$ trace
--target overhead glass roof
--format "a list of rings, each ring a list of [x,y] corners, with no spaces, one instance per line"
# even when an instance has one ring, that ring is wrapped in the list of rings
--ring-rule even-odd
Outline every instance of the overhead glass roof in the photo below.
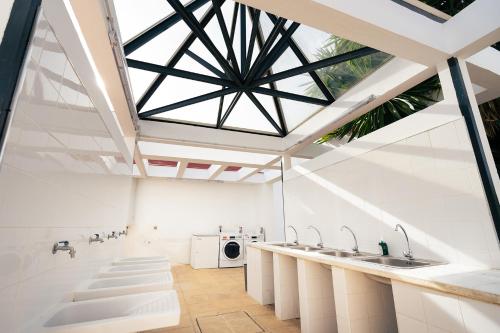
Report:
[[[127,61],[132,88],[140,119],[170,122],[283,137],[325,106],[330,104],[344,92],[386,61],[390,56],[368,47],[347,41],[350,46],[337,47],[339,39],[326,33],[229,0],[143,0],[114,0],[121,37]],[[362,60],[371,70],[359,71],[349,63]]]

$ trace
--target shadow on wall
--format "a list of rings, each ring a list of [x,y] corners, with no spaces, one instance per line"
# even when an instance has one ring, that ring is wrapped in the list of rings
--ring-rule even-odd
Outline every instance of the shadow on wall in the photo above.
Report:
[[[472,152],[462,133],[466,133],[463,121],[459,120],[381,148],[312,172],[300,166],[294,169],[303,175],[285,183],[287,223],[300,227],[299,234],[302,242],[316,243],[317,239],[313,233],[305,232],[305,226],[312,224],[321,228],[326,246],[352,248],[352,237],[339,231],[341,225],[346,224],[355,230],[361,250],[378,252],[377,242],[383,238],[388,244],[392,255],[400,256],[406,246],[402,236],[394,231],[394,226],[399,223],[406,227],[415,256],[461,264],[495,267],[500,267],[500,252]],[[290,233],[289,239],[294,239]]]

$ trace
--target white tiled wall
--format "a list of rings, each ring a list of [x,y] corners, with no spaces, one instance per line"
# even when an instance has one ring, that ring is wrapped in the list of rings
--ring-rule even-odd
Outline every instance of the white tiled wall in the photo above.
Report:
[[[396,224],[400,223],[406,228],[415,256],[457,263],[500,268],[500,253],[498,244],[471,146],[463,119],[459,117],[435,127],[437,117],[450,114],[449,106],[442,102],[434,105],[429,112],[422,111],[338,149],[296,167],[287,173],[285,184],[286,223],[297,226],[301,242],[317,243],[317,236],[305,227],[310,224],[317,226],[321,230],[326,246],[350,249],[354,243],[350,234],[339,230],[344,223],[353,229],[358,238],[360,250],[379,252],[378,243],[382,238],[388,243],[390,254],[400,256],[406,245],[402,234],[393,231]],[[421,128],[429,121],[429,129],[406,138],[401,133],[411,133],[415,127]],[[391,137],[395,125],[400,132],[393,141]]]
[[[25,75],[21,80],[17,102],[14,106],[12,121],[7,138],[4,156],[0,168],[0,332],[16,332],[46,310],[68,297],[71,291],[79,282],[92,276],[98,269],[120,254],[125,239],[111,240],[102,243],[89,245],[88,239],[91,234],[123,230],[131,217],[133,182],[127,174],[131,168],[125,164],[104,124],[42,12],[39,18],[26,64]],[[68,253],[51,254],[53,242],[67,240],[76,248],[76,259],[70,259]]]
[[[499,331],[500,327],[500,306],[495,304],[490,304],[439,292],[432,290],[407,284],[397,281],[392,281],[392,283],[399,333],[494,333]]]

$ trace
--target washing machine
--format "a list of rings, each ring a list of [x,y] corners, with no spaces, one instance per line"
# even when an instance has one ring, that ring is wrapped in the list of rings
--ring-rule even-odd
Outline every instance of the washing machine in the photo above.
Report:
[[[247,254],[247,245],[248,243],[257,242],[264,242],[265,240],[264,234],[260,233],[258,234],[246,234],[243,236],[244,244],[244,250],[243,260],[244,264],[246,264]]]
[[[220,233],[220,245],[219,266],[220,268],[235,267],[239,267],[243,266],[244,246],[243,235],[239,233]]]

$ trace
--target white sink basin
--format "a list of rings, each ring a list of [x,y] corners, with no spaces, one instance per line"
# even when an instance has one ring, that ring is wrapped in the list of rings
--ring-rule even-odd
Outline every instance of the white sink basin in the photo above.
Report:
[[[164,258],[164,259],[144,260],[138,260],[140,261],[134,260],[123,260],[115,261],[111,264],[114,266],[133,265],[137,265],[156,264],[169,264],[168,260]]]
[[[163,256],[150,256],[148,257],[133,257],[119,258],[118,261],[141,261],[158,260],[167,260],[167,258]]]
[[[171,268],[170,263],[163,263],[161,264],[155,263],[153,264],[139,264],[133,265],[111,266],[105,267],[101,269],[97,275],[98,278],[109,277],[114,277],[145,274],[153,273],[168,272]]]
[[[180,309],[177,294],[174,290],[130,295],[114,297],[78,302],[64,303],[45,316],[41,323],[27,329],[26,332],[49,333],[55,333],[120,332],[127,333],[168,327],[178,325],[180,320]]]
[[[100,298],[156,291],[167,290],[172,289],[173,285],[173,277],[171,272],[163,272],[154,274],[136,275],[123,277],[105,278],[88,280],[81,284],[73,293],[73,297],[74,301],[79,301]]]

